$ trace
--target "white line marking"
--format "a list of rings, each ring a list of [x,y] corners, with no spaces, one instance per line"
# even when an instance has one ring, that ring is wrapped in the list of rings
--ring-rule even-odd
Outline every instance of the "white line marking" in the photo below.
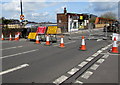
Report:
[[[110,55],[106,54],[101,58],[108,58],[108,56]]]
[[[98,63],[102,63],[106,60],[104,59],[100,59],[96,62]]]
[[[103,54],[112,55],[119,56],[120,54],[116,54],[108,53],[101,53],[99,54]]]
[[[95,57],[99,55],[101,53],[95,53],[91,56]]]
[[[96,64],[95,64],[91,66],[90,69],[94,70],[98,70],[96,69],[100,66]]]
[[[90,61],[95,58],[92,57],[90,57],[86,59],[86,61]]]
[[[102,39],[97,39],[97,42],[102,41]]]
[[[82,67],[86,65],[88,62],[84,61],[82,63],[78,65],[78,66]]]
[[[17,47],[13,47],[1,49],[0,50],[7,50],[9,49],[20,48],[24,46],[15,46]]]
[[[101,53],[102,51],[103,50],[98,50],[97,53]]]
[[[72,75],[78,71],[80,69],[78,68],[74,68],[69,71],[67,73]]]
[[[65,81],[68,77],[64,75],[63,75],[54,81],[53,82],[53,83],[58,84],[59,84]]]
[[[7,71],[0,72],[0,75],[2,75],[15,71],[29,66],[29,64],[24,64],[19,66],[18,66],[14,68],[6,70]]]
[[[81,77],[87,79],[94,73],[90,71],[86,71]]]
[[[19,55],[28,53],[33,52],[38,50],[40,49],[34,49],[36,50],[32,50],[24,52],[11,55],[0,57],[0,59],[9,58],[10,57]]]
[[[78,83],[83,84],[83,82],[77,80],[73,83]]]

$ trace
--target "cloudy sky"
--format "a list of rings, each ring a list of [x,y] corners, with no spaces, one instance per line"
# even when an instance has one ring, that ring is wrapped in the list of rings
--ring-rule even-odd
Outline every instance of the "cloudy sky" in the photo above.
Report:
[[[110,11],[116,13],[117,16],[118,12],[118,5],[117,5],[119,0],[114,0],[114,3],[113,0],[102,0],[99,2],[96,0],[83,0],[85,1],[81,0],[22,0],[23,2],[23,14],[25,15],[25,19],[30,21],[43,22],[51,21],[52,22],[56,22],[56,14],[59,13],[63,13],[64,6],[65,7],[66,7],[68,12],[71,13],[89,13],[94,14],[98,16],[99,16],[104,13]],[[3,17],[10,19],[19,19],[20,13],[20,0],[2,0],[2,4],[1,2],[0,5],[2,8],[2,13],[0,13],[0,16]]]

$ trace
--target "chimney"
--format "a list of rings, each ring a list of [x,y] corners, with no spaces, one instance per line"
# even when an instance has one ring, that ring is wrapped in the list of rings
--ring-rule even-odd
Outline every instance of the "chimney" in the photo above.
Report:
[[[64,14],[66,14],[67,13],[66,6],[64,9]]]

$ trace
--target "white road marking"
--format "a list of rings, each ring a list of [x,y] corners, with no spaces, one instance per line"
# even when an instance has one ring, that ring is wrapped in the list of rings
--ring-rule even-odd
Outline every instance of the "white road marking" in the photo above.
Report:
[[[106,54],[101,58],[108,58],[108,56],[110,55]]]
[[[95,57],[99,55],[101,53],[95,53],[91,56]]]
[[[9,49],[20,48],[24,46],[15,46],[17,47],[13,47],[1,49],[0,50],[7,50]]]
[[[100,66],[96,64],[95,64],[91,66],[90,69],[94,70],[98,70],[96,69]]]
[[[86,61],[90,61],[95,58],[92,57],[90,57],[86,59]]]
[[[0,57],[0,59],[3,59],[15,56],[28,53],[33,52],[38,50],[40,49],[34,49],[36,50],[32,50],[24,52],[11,55]]]
[[[99,54],[103,54],[112,55],[119,56],[120,54],[116,54],[108,53],[101,53]]]
[[[82,63],[78,65],[78,66],[82,67],[86,65],[88,62],[84,61]]]
[[[102,41],[102,39],[97,39],[97,42]]]
[[[102,51],[103,50],[98,50],[97,53],[101,53]]]
[[[68,77],[64,75],[63,75],[54,81],[53,82],[53,83],[58,84],[59,84],[65,81]]]
[[[73,83],[78,83],[82,84],[84,83],[78,80],[77,80]]]
[[[29,66],[29,64],[24,64],[19,66],[18,66],[14,68],[6,70],[7,71],[0,72],[0,75],[2,75],[15,71]]]
[[[94,73],[90,71],[86,71],[81,77],[85,79],[87,79]]]
[[[78,68],[74,68],[69,71],[67,73],[72,75],[78,71],[80,69]]]
[[[98,63],[102,63],[106,60],[104,59],[100,59],[96,62]]]

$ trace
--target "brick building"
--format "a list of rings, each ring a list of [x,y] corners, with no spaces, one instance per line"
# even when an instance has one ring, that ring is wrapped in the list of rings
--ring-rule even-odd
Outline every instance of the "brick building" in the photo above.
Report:
[[[88,27],[87,26],[89,22],[88,18],[89,20],[89,15],[87,14],[83,14],[71,13],[67,13],[67,11],[65,7],[64,9],[64,13],[58,13],[57,16],[57,23],[58,27],[62,29],[62,32],[65,32],[76,31],[80,29],[84,29]]]

